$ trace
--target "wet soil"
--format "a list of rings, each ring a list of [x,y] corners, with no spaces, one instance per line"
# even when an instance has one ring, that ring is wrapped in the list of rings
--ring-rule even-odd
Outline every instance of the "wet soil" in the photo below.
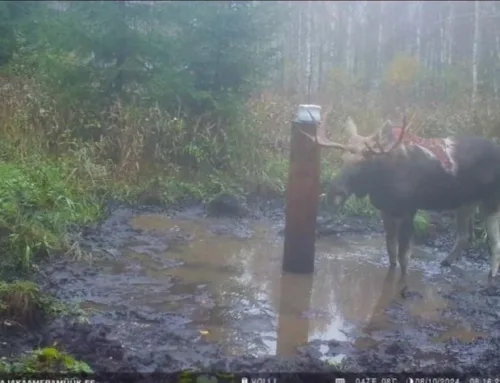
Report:
[[[488,262],[486,249],[474,249],[449,269],[438,266],[451,247],[454,225],[445,218],[436,218],[438,228],[432,237],[420,241],[414,252],[409,276],[403,284],[399,279],[399,271],[389,272],[381,224],[378,218],[343,217],[332,220],[322,213],[318,219],[318,234],[315,272],[312,277],[281,272],[284,212],[281,202],[254,202],[245,217],[210,217],[201,204],[167,210],[148,208],[113,207],[108,218],[96,226],[86,230],[82,245],[92,255],[78,259],[54,259],[41,267],[39,278],[43,288],[64,301],[78,305],[89,313],[89,324],[67,317],[58,319],[34,331],[12,330],[1,332],[3,348],[0,356],[16,355],[23,351],[57,342],[58,346],[90,364],[97,372],[112,371],[169,372],[185,369],[245,372],[321,371],[341,368],[355,372],[461,372],[483,376],[500,372],[500,282],[487,283]]]

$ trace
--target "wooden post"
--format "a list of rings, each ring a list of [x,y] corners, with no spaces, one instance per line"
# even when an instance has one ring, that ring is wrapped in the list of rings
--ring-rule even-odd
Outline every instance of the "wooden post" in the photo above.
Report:
[[[320,147],[308,137],[300,132],[303,131],[315,137],[317,125],[320,121],[320,107],[313,105],[300,105],[296,119],[292,124],[291,135],[289,175],[288,182],[286,204],[286,212],[284,253],[282,269],[287,272],[308,274],[314,272],[315,244],[315,238],[317,207],[319,198],[320,178]]]

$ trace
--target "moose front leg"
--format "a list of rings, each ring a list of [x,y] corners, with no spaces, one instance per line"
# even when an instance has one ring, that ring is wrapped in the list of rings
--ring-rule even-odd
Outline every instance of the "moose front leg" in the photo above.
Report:
[[[485,221],[488,240],[489,245],[491,254],[491,262],[490,279],[494,278],[498,272],[499,267],[500,263],[500,228],[498,220],[500,213],[498,210],[496,212],[488,214]]]
[[[387,214],[382,212],[381,214],[383,222],[386,240],[386,244],[387,250],[389,256],[390,268],[393,269],[397,266],[398,244],[399,230],[399,220],[394,218]]]
[[[402,219],[399,227],[398,250],[398,255],[399,263],[401,268],[402,276],[406,276],[410,258],[411,258],[412,246],[412,241],[414,229],[414,214],[413,214]]]
[[[474,211],[469,220],[469,243],[474,243],[476,239],[475,228],[474,215],[475,211]]]
[[[472,218],[476,210],[476,205],[467,205],[459,208],[455,211],[456,217],[456,226],[457,230],[456,239],[453,247],[449,254],[441,263],[442,266],[449,266],[460,257],[465,247],[469,245],[471,236],[471,228]]]

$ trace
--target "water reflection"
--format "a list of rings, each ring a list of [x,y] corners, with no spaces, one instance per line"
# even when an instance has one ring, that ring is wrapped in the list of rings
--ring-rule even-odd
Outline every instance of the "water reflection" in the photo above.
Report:
[[[283,272],[280,279],[280,298],[278,319],[277,332],[277,355],[288,356],[294,355],[298,347],[308,342],[309,334],[309,320],[310,306],[314,280],[313,275],[300,275]]]
[[[297,347],[315,339],[325,340],[352,341],[354,346],[362,348],[376,344],[372,333],[395,325],[388,320],[386,309],[394,300],[401,299],[402,282],[399,269],[388,271],[383,237],[346,236],[342,238],[322,238],[317,241],[315,276],[281,273],[283,241],[271,228],[261,224],[253,226],[254,235],[251,239],[243,240],[227,235],[217,235],[212,230],[214,226],[224,227],[224,221],[198,219],[194,220],[170,219],[160,214],[147,214],[135,218],[131,223],[134,227],[161,233],[173,230],[189,232],[195,238],[186,245],[176,246],[163,253],[145,254],[130,249],[124,249],[122,259],[110,263],[129,263],[118,267],[112,264],[103,269],[102,275],[109,273],[108,279],[116,281],[109,287],[108,293],[124,304],[133,305],[140,304],[150,310],[165,312],[177,312],[188,316],[207,340],[222,343],[227,354],[293,355]],[[436,290],[444,285],[429,285],[422,270],[411,270],[405,282],[411,289],[420,292],[421,298],[403,302],[411,311],[427,320],[439,320],[440,316],[435,314],[447,304]],[[119,278],[125,270],[134,270],[128,278]],[[134,280],[149,281],[141,288]],[[172,259],[183,262],[176,267]]]
[[[394,268],[389,268],[380,291],[379,297],[374,307],[370,318],[367,323],[363,328],[363,333],[369,335],[376,331],[387,327],[388,323],[386,311],[393,301],[397,299],[406,283],[406,280],[400,276],[398,270]]]

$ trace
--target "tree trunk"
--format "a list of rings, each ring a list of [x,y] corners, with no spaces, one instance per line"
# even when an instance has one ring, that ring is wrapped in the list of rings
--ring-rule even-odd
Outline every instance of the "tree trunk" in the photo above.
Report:
[[[346,48],[345,52],[346,64],[346,69],[350,77],[353,73],[353,21],[351,7],[352,7],[351,3],[347,8],[347,29]]]
[[[306,67],[307,89],[307,101],[309,104],[311,99],[312,77],[312,45],[311,43],[312,35],[311,31],[312,27],[311,1],[309,0],[307,3],[307,15],[306,46],[306,55],[307,53],[306,62]]]
[[[379,78],[382,74],[382,48],[383,40],[384,36],[383,36],[384,8],[384,3],[383,1],[379,1],[379,13],[378,24],[377,47],[377,58],[376,67],[378,76]],[[379,85],[379,81],[377,81],[377,86]]]
[[[122,96],[124,85],[126,81],[124,69],[123,67],[129,55],[129,51],[127,41],[128,27],[126,23],[126,2],[122,0],[120,1],[116,1],[117,5],[117,16],[115,20],[115,32],[119,37],[120,41],[115,48],[116,49],[115,54],[117,73],[111,85],[113,91],[117,97]]]
[[[473,107],[475,107],[477,103],[478,95],[478,71],[479,49],[479,38],[480,40],[479,31],[479,11],[480,5],[478,0],[474,0],[474,25],[473,46],[472,69],[472,89],[471,102]]]
[[[332,37],[335,36],[336,28],[336,21],[335,16],[336,18],[335,10],[337,5],[334,3],[328,3],[329,15],[330,21],[329,25],[330,39],[331,43],[329,47],[329,53],[330,67],[334,65],[333,64],[335,59],[335,39]]]
[[[321,12],[318,16],[317,26],[318,40],[319,38],[318,45],[318,66],[317,87],[317,91],[318,95],[322,95],[323,85],[323,71],[324,51],[325,47],[324,46],[324,19],[323,12],[326,11],[326,8],[322,2]]]
[[[304,85],[303,78],[303,59],[302,61],[303,53],[302,49],[303,45],[303,41],[302,37],[303,29],[303,25],[302,8],[299,3],[298,10],[298,44],[297,59],[298,63],[297,70],[297,75],[298,93],[299,95],[303,94],[303,88],[304,90],[303,83]]]
[[[450,1],[451,2],[447,2],[448,6],[448,11],[447,28],[447,63],[450,67],[453,63],[453,39],[454,35],[453,31],[454,25],[453,21],[454,15],[454,3]]]
[[[421,61],[421,56],[422,52],[421,45],[421,31],[422,11],[422,3],[421,1],[417,1],[417,16],[416,25],[417,23],[416,30],[416,43],[415,41],[416,47],[416,55],[419,61]]]
[[[362,34],[361,46],[359,52],[359,71],[364,79],[364,83],[368,91],[371,83],[367,81],[369,76],[367,55],[368,41],[367,42],[368,36],[368,2],[364,0],[362,10],[363,24],[360,30]]]
[[[493,70],[494,76],[494,88],[495,98],[498,102],[499,96],[499,87],[500,65],[500,32],[499,23],[495,23],[496,27],[494,31],[495,41],[495,49],[494,72]],[[494,12],[495,16],[498,16],[498,2],[494,1]]]
[[[420,66],[423,63],[422,58],[421,34],[422,7],[422,1],[416,1],[416,9],[415,16],[416,22],[415,45],[415,54]],[[418,81],[415,87],[415,91],[417,99],[420,97],[421,91],[421,85]]]
[[[440,26],[440,33],[439,56],[439,71],[442,75],[444,68],[447,54],[446,33],[446,17],[445,13],[444,4],[440,4],[439,18]]]

